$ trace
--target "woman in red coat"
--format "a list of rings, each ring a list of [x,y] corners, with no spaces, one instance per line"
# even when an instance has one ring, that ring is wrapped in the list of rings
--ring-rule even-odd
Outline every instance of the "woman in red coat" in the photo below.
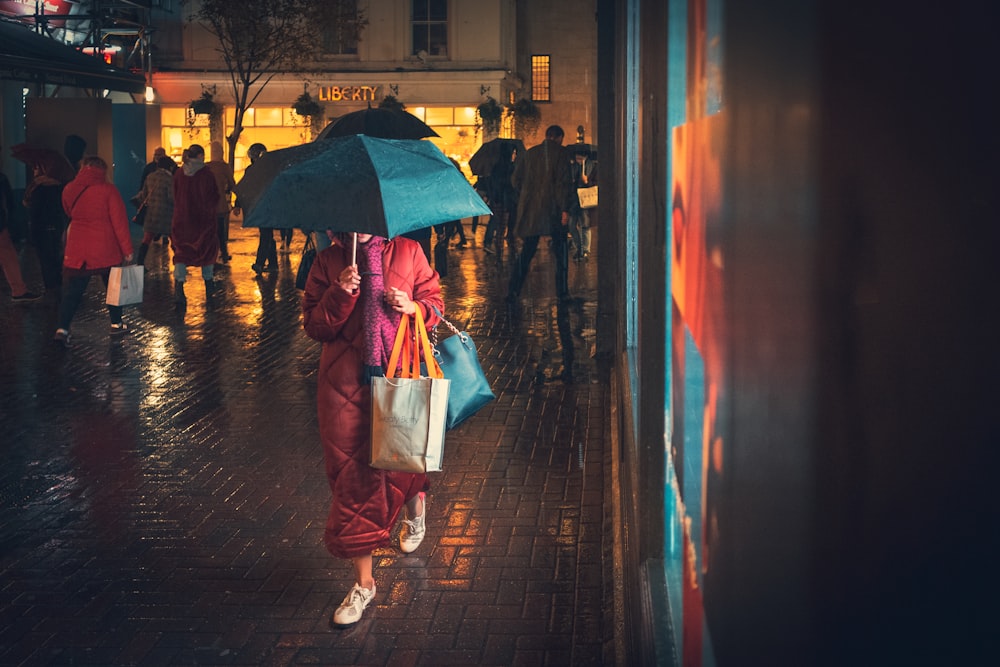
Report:
[[[63,292],[59,307],[58,326],[54,339],[65,344],[69,342],[71,322],[93,275],[101,276],[106,288],[111,267],[132,262],[133,252],[125,204],[117,188],[107,180],[107,163],[97,155],[83,158],[79,174],[63,188],[62,199],[63,207],[70,221],[67,232],[63,263]],[[128,328],[122,321],[122,307],[108,305],[112,335],[124,333]]]
[[[391,531],[405,504],[407,515],[400,536],[400,547],[406,554],[416,549],[425,535],[425,492],[429,487],[426,475],[379,470],[369,466],[370,408],[370,376],[384,374],[401,313],[412,314],[419,307],[429,327],[438,320],[432,308],[443,310],[438,274],[431,269],[419,244],[403,237],[390,240],[366,234],[357,234],[357,264],[352,264],[353,235],[338,235],[330,247],[319,253],[309,275],[303,299],[304,328],[308,336],[322,343],[317,394],[319,424],[332,500],[325,531],[325,544],[333,556],[352,560],[356,582],[332,618],[339,627],[357,622],[377,591],[372,572],[372,551],[389,543]]]

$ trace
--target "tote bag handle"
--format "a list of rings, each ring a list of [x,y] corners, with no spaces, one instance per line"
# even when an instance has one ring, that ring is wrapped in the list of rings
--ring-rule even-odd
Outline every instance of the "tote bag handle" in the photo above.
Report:
[[[409,333],[409,324],[410,316],[405,314],[401,316],[389,362],[387,377],[397,377],[400,359],[402,359],[402,371],[398,377],[415,378],[420,378],[420,352],[422,352],[427,369],[428,376],[437,379],[443,379],[443,373],[433,354],[431,346],[420,307],[418,305],[413,316],[415,323],[413,338]]]

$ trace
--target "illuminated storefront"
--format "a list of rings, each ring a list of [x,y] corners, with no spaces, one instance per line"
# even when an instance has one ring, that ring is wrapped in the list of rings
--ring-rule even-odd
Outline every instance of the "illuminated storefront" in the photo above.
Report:
[[[377,106],[389,94],[405,105],[407,111],[424,121],[441,136],[428,138],[460,164],[468,177],[473,178],[468,168],[468,160],[481,144],[483,138],[477,123],[476,106],[480,103],[483,90],[501,90],[504,72],[490,71],[487,77],[472,80],[468,72],[435,73],[431,80],[394,83],[369,80],[352,82],[337,74],[337,83],[322,82],[304,87],[323,109],[324,113],[320,121],[312,124],[309,117],[299,116],[292,108],[292,103],[303,91],[303,82],[290,76],[274,79],[244,116],[243,129],[236,147],[234,169],[238,180],[247,164],[246,153],[250,145],[259,142],[273,150],[309,142],[329,122],[349,112]],[[195,142],[208,147],[212,140],[224,141],[232,132],[235,112],[232,103],[228,104],[223,81],[213,82],[195,81],[191,75],[153,74],[160,107],[161,145],[179,162],[183,148]],[[222,113],[213,126],[211,116],[194,114],[189,104],[208,89],[222,106]]]

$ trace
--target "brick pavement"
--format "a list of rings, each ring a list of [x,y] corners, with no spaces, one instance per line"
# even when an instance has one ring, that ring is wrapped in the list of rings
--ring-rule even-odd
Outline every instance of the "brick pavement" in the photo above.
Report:
[[[302,333],[294,273],[297,256],[282,255],[278,276],[257,281],[250,272],[257,232],[232,226],[232,267],[220,272],[221,298],[206,307],[197,273],[188,285],[189,309],[182,317],[172,310],[167,250],[156,245],[150,252],[145,304],[126,313],[133,330],[121,340],[109,340],[101,290],[96,279],[74,324],[73,346],[66,351],[53,343],[55,300],[13,305],[3,280],[0,286],[0,665],[595,665],[612,663],[604,521],[606,390],[589,359],[594,344],[596,263],[571,266],[571,286],[577,298],[567,310],[577,349],[577,382],[552,380],[561,370],[556,336],[551,264],[543,241],[519,307],[504,307],[506,266],[476,247],[450,251],[450,275],[443,281],[449,318],[475,337],[498,400],[448,435],[444,472],[432,474],[427,539],[413,555],[389,547],[376,553],[377,597],[358,626],[344,630],[332,629],[328,619],[352,583],[349,564],[329,557],[321,543],[329,493],[322,472],[314,399],[318,345]],[[24,259],[33,287],[39,284],[29,250]]]

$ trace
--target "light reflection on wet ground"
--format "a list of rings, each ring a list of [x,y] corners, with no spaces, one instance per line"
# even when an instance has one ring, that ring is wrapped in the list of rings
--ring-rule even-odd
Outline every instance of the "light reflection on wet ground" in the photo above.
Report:
[[[189,278],[187,311],[178,314],[172,303],[168,249],[156,244],[149,253],[144,303],[125,314],[133,330],[120,340],[111,340],[97,279],[73,325],[73,346],[65,350],[53,343],[56,300],[13,306],[0,286],[0,506],[0,664],[260,664],[264,662],[330,664],[390,664],[405,654],[414,661],[510,664],[600,664],[607,628],[603,626],[602,541],[604,391],[591,360],[596,306],[596,261],[570,266],[571,303],[556,304],[548,246],[543,240],[517,307],[505,306],[507,267],[475,246],[449,252],[449,275],[443,282],[449,320],[473,335],[498,399],[448,437],[444,473],[434,474],[428,514],[429,539],[409,557],[389,547],[377,553],[378,597],[362,623],[348,631],[330,630],[327,619],[350,585],[349,567],[325,554],[321,537],[328,498],[316,433],[315,378],[319,347],[301,331],[299,293],[293,285],[298,254],[281,254],[279,273],[258,281],[250,270],[258,234],[233,224],[230,266],[218,271],[219,296],[208,304],[198,272]],[[560,314],[576,348],[575,383],[561,382]],[[24,258],[29,279],[36,281],[29,254]]]

